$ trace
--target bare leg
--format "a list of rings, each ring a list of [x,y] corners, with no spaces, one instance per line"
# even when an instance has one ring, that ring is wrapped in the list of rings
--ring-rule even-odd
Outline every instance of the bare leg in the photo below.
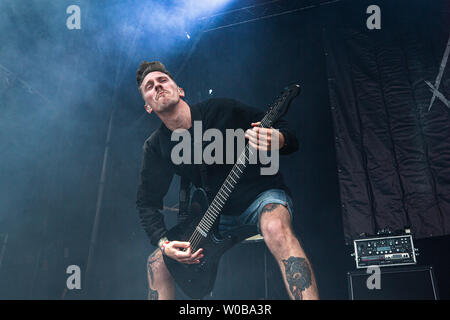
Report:
[[[175,299],[175,295],[174,282],[172,277],[166,267],[160,249],[158,249],[149,256],[147,263],[147,273],[148,279],[149,289],[148,300],[171,300]]]
[[[289,295],[291,299],[296,300],[308,299],[309,300],[319,299],[317,286],[314,274],[308,259],[292,229],[290,216],[287,208],[279,204],[269,204],[264,207],[261,216],[260,226],[266,244],[278,263],[282,273],[283,279]]]

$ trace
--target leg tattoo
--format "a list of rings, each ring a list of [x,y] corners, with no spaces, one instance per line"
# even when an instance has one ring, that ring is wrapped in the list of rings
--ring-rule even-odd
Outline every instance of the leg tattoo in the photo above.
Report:
[[[158,251],[155,251],[150,257],[147,264],[147,269],[148,273],[150,276],[151,284],[155,283],[154,282],[154,276],[152,268],[153,263],[159,260],[157,259],[159,258],[155,257]],[[152,289],[149,282],[149,290],[148,299],[151,300],[158,300],[158,291],[156,290],[152,290]]]
[[[152,290],[151,288],[149,289],[148,300],[158,300],[159,294],[158,296],[158,291],[154,290]]]
[[[311,286],[312,282],[311,271],[306,259],[298,257],[291,256],[286,260],[282,260],[285,267],[286,278],[289,285],[289,288],[295,300],[302,300],[302,291],[304,291]]]

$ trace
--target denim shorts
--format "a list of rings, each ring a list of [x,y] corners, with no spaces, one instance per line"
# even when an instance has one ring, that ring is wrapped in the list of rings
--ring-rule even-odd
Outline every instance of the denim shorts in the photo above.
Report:
[[[260,226],[260,218],[262,210],[265,205],[272,203],[281,204],[287,208],[290,214],[291,222],[293,218],[293,206],[292,199],[288,196],[284,190],[280,189],[270,189],[261,193],[260,193],[250,206],[239,216],[233,216],[221,215],[219,225],[219,232],[228,231],[236,227],[244,225],[256,225],[259,233],[261,233]]]

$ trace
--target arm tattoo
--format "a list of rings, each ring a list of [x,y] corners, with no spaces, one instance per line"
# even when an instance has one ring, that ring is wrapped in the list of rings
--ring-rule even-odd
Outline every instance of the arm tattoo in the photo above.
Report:
[[[286,279],[290,290],[295,300],[302,300],[302,292],[309,288],[312,282],[311,271],[306,259],[298,257],[291,256],[286,260],[282,260],[285,267]]]

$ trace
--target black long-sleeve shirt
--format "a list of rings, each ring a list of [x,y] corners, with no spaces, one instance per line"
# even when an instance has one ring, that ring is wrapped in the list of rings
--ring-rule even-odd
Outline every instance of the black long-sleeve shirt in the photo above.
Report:
[[[196,186],[201,186],[201,179],[198,165],[190,164],[183,164],[175,165],[171,159],[172,148],[180,141],[171,141],[172,132],[161,122],[161,126],[144,142],[142,166],[140,174],[136,203],[142,226],[150,238],[151,244],[155,245],[167,232],[163,217],[160,211],[163,207],[163,199],[167,192],[174,174],[187,178]],[[251,127],[251,123],[261,121],[264,116],[265,112],[248,106],[235,100],[222,98],[215,98],[190,106],[192,122],[201,121],[203,133],[206,129],[215,128],[222,132],[224,139],[223,164],[216,164],[206,165],[207,171],[207,184],[213,197],[216,194],[232,168],[234,164],[226,164],[226,129],[242,129],[244,132]],[[249,164],[243,175],[230,196],[222,211],[226,215],[240,215],[256,198],[258,194],[272,188],[284,189],[290,195],[290,191],[279,172],[273,175],[261,175],[259,164]],[[283,147],[279,150],[279,154],[289,154],[298,150],[298,142],[294,130],[290,129],[285,120],[281,119],[272,125],[283,134],[285,142]],[[192,159],[194,151],[193,143],[194,131],[194,125],[188,130],[191,135]],[[234,160],[239,156],[235,151]],[[210,142],[203,142],[203,151],[205,145]]]

